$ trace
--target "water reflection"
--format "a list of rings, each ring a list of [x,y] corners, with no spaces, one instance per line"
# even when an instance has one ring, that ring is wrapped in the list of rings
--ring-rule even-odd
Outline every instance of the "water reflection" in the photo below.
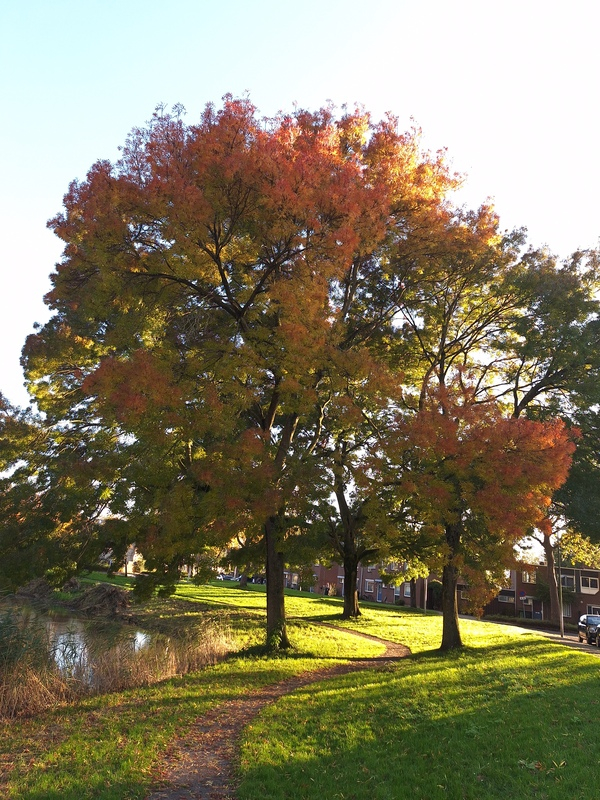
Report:
[[[145,632],[133,629],[118,623],[104,620],[87,620],[66,614],[53,612],[39,613],[30,608],[23,608],[22,613],[26,624],[40,624],[45,627],[50,655],[65,678],[75,679],[91,686],[97,684],[98,666],[101,661],[104,673],[106,662],[122,662],[132,655],[147,648],[152,638]]]

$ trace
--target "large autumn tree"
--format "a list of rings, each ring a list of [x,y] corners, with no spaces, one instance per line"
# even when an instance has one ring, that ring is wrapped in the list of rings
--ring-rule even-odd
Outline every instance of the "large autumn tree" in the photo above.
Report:
[[[498,226],[491,225],[486,247],[473,246],[477,239],[465,240],[441,255],[440,268],[413,286],[407,287],[406,301],[401,311],[402,333],[397,340],[398,362],[407,375],[407,404],[415,409],[423,405],[428,392],[460,380],[461,370],[468,370],[478,402],[496,398],[505,414],[542,421],[559,417],[582,430],[576,458],[577,469],[553,510],[560,513],[560,525],[579,525],[583,484],[595,481],[593,459],[581,457],[592,448],[593,427],[583,423],[597,406],[600,354],[598,284],[598,253],[593,250],[577,252],[561,262],[544,249],[524,249],[525,239],[522,231],[501,234]],[[557,539],[548,523],[534,534],[543,546],[547,558],[552,616],[558,621],[560,615],[553,554]]]
[[[73,182],[64,200],[64,210],[49,225],[66,245],[47,300],[56,316],[25,345],[24,361],[32,390],[41,409],[52,422],[110,431],[121,450],[130,493],[109,498],[110,511],[135,522],[132,532],[143,549],[167,565],[206,542],[222,543],[238,533],[248,542],[263,542],[267,579],[267,632],[270,642],[287,646],[283,595],[283,570],[289,541],[302,533],[299,521],[327,405],[340,389],[340,375],[353,379],[366,359],[375,359],[401,303],[404,276],[425,270],[449,215],[443,195],[455,184],[440,156],[421,153],[417,133],[399,134],[393,118],[374,125],[362,111],[335,118],[330,109],[260,119],[250,101],[226,97],[222,108],[207,107],[198,125],[185,124],[181,108],[170,114],[161,109],[146,127],[132,131],[118,163],[96,162],[84,180]]]

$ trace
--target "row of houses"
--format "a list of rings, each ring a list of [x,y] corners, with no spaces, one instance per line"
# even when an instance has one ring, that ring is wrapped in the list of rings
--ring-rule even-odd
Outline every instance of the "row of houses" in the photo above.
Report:
[[[507,572],[506,582],[497,595],[484,609],[484,614],[544,620],[549,618],[550,609],[547,597],[547,564],[525,565]],[[420,608],[439,609],[441,597],[434,582],[423,577],[412,582],[400,582],[395,586],[386,585],[376,564],[358,567],[357,588],[360,600],[399,605],[413,605]],[[584,567],[561,566],[560,571],[560,582],[563,588],[563,617],[566,622],[576,623],[583,613],[600,614],[600,571]],[[336,564],[325,566],[317,564],[313,568],[314,584],[310,590],[325,595],[343,595],[344,576],[343,567]],[[287,588],[301,588],[298,573],[287,571],[285,577]],[[459,611],[467,611],[468,586],[459,586]],[[556,567],[557,581],[559,577],[559,571]]]
[[[534,566],[524,566],[520,569],[511,571],[506,583],[497,596],[485,609],[485,614],[497,614],[522,618],[545,619],[549,617],[549,602],[544,597],[544,588],[548,582],[546,564]],[[561,566],[560,571],[556,568],[556,576],[563,588],[563,617],[566,622],[576,623],[582,614],[600,614],[600,571],[584,567]]]
[[[379,602],[384,604],[407,605],[415,605],[419,607],[437,608],[439,604],[436,593],[431,591],[427,579],[418,579],[413,586],[409,581],[396,585],[387,585],[383,579],[379,567],[375,565],[359,565],[357,579],[357,589],[360,600]],[[342,566],[335,564],[325,566],[316,563],[313,567],[313,584],[309,590],[323,595],[342,596],[344,584],[344,571]],[[292,571],[285,571],[285,588],[300,589],[301,587],[299,574]],[[387,570],[401,572],[402,564],[393,565],[387,565]]]

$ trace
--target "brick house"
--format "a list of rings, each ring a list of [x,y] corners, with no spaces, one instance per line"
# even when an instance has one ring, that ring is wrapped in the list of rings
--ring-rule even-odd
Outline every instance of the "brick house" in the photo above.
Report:
[[[523,565],[517,570],[511,570],[507,577],[506,584],[495,598],[483,609],[486,615],[501,615],[520,618],[549,619],[549,604],[539,598],[538,583],[547,583],[547,565]],[[566,622],[576,623],[581,615],[587,613],[600,614],[600,571],[581,566],[562,565],[560,571],[561,582],[564,590],[568,590],[568,599],[563,600],[563,617]],[[555,566],[557,580],[559,571]]]
[[[493,615],[544,620],[549,618],[549,602],[540,599],[538,583],[547,583],[547,568],[546,564],[524,565],[507,573],[507,581],[498,594],[484,609],[484,615]],[[563,565],[560,570],[563,588],[569,592],[568,599],[563,600],[563,617],[566,622],[576,623],[581,615],[587,613],[600,614],[600,570],[579,566]],[[411,584],[407,581],[395,586],[385,586],[378,565],[360,565],[358,569],[357,584],[359,600],[398,605],[411,605]],[[309,590],[324,595],[343,596],[344,573],[342,565],[334,564],[327,566],[316,564],[312,566],[314,584]],[[420,578],[415,582],[416,606],[422,609],[427,601],[427,608],[435,608],[427,580]],[[467,611],[468,588],[459,584],[458,591],[459,612]],[[285,584],[287,588],[300,588],[298,573],[285,572]],[[400,563],[397,568],[401,571]]]
[[[411,584],[407,581],[403,582],[396,586],[388,586],[383,582],[378,565],[359,565],[357,577],[357,588],[359,600],[377,602],[384,604],[411,605]],[[314,586],[310,590],[323,595],[343,596],[344,574],[343,566],[336,564],[325,566],[316,563],[313,567]],[[422,608],[425,602],[427,581],[423,579],[417,579],[415,587],[416,593],[416,606]],[[398,564],[396,568],[400,573],[402,565]],[[427,607],[432,607],[429,601]]]

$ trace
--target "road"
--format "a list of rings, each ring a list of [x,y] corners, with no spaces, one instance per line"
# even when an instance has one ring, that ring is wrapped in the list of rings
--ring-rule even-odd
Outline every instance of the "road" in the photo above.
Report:
[[[539,630],[534,628],[515,626],[511,623],[505,623],[498,620],[483,620],[487,622],[493,622],[503,625],[509,625],[512,627],[520,627],[520,630],[532,633],[537,633],[558,643],[572,648],[586,651],[593,655],[600,657],[600,649],[595,645],[589,645],[585,642],[580,644],[577,633],[565,632],[563,638],[557,631]],[[461,618],[475,619],[477,618],[467,615],[460,615]]]
[[[569,633],[565,632],[564,637],[561,638],[560,633],[552,631],[534,631],[558,643],[577,649],[583,650],[600,657],[600,648],[596,647],[596,645],[589,645],[585,642],[581,643],[579,642],[577,634]]]

